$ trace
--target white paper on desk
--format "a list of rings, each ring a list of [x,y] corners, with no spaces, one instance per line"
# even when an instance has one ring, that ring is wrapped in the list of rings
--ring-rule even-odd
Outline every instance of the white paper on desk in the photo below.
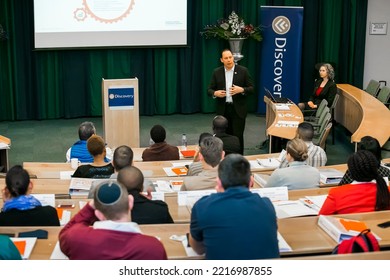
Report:
[[[259,194],[262,197],[268,197],[272,202],[277,201],[284,201],[288,200],[288,189],[286,186],[282,186],[282,187],[263,188],[255,189],[251,189],[252,192],[255,193]]]
[[[183,167],[187,165],[189,165],[193,163],[193,161],[179,161],[177,162],[170,162],[172,163],[172,167]]]
[[[275,104],[275,109],[279,111],[279,110],[283,111],[287,111],[290,110],[290,107],[288,103],[279,103]]]
[[[199,200],[201,197],[209,195],[213,193],[216,193],[216,190],[204,190],[202,191],[179,191],[178,194],[178,205],[181,206],[193,206],[197,200]]]
[[[82,200],[80,202],[79,200],[79,205],[80,211],[88,202],[89,201],[84,201]]]
[[[67,180],[72,179],[72,175],[74,174],[74,171],[60,171],[60,179],[63,180]]]
[[[23,255],[21,255],[22,259],[26,259],[25,260],[29,258],[34,247],[36,243],[37,239],[36,237],[28,237],[24,238],[10,238],[13,242],[18,241],[25,241],[26,243],[26,245],[25,250]]]
[[[7,144],[3,142],[0,142],[0,149],[10,149],[10,146]]]
[[[162,180],[157,180],[156,182],[157,186],[155,188],[157,192],[174,192],[171,187],[170,183],[168,181]]]
[[[277,232],[278,244],[279,248],[279,252],[290,252],[294,251],[292,249],[280,233],[281,232]]]
[[[277,159],[279,162],[283,162],[282,161],[285,157],[287,153],[285,149],[283,149],[280,153]]]
[[[165,201],[165,194],[166,193],[157,191],[155,192],[151,192],[152,198],[151,200],[158,200]],[[148,193],[142,193],[145,195]]]
[[[164,172],[165,170],[166,175],[170,177],[177,176],[177,175],[176,173],[172,171],[172,167],[163,167]]]
[[[319,212],[327,197],[327,195],[320,195],[316,196],[305,196],[304,198],[298,199],[307,206],[318,212]]]
[[[186,252],[186,255],[190,257],[194,257],[199,256],[205,255],[203,254],[201,255],[195,252],[192,248],[193,247],[189,247],[187,246],[188,244],[188,240],[186,237],[182,242],[182,244]]]
[[[55,195],[53,194],[32,194],[32,196],[39,200],[41,202],[42,206],[49,206],[56,207],[55,204]]]
[[[249,160],[251,170],[252,169],[264,169],[265,167],[259,164],[257,160]]]
[[[54,248],[50,257],[51,260],[69,260],[69,259],[61,250],[59,245],[59,241],[58,240]]]
[[[257,159],[257,162],[264,168],[278,168],[280,165],[280,161],[276,158],[269,158],[265,159]]]
[[[65,225],[70,221],[71,217],[71,211],[68,210],[64,210],[62,213],[62,217],[60,221],[60,225],[63,226]]]
[[[273,204],[275,208],[278,219],[303,216],[318,215],[318,212],[299,201],[279,201],[277,202],[273,202]]]
[[[69,190],[70,189],[72,189],[89,191],[91,187],[92,183],[94,180],[95,179],[85,178],[72,178],[70,182]]]

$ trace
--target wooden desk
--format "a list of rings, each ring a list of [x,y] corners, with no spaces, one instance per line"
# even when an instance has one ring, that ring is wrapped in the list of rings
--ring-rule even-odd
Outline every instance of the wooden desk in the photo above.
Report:
[[[35,177],[41,179],[60,179],[60,171],[75,171],[71,168],[70,163],[42,162],[24,162],[23,167],[29,172],[30,176]],[[165,161],[133,162],[133,165],[140,169],[143,173],[145,178],[171,178],[167,180],[170,180],[176,177],[168,177],[165,172],[163,168],[166,167],[172,167],[172,163],[181,163],[186,162],[183,160],[179,160],[177,161]],[[278,157],[278,153],[273,154],[262,154],[246,156],[247,159],[250,160],[260,159],[272,157]],[[267,171],[275,169],[273,168],[263,168],[259,169],[254,169],[251,171]],[[187,159],[186,161],[192,161],[192,159]]]
[[[360,142],[361,138],[365,136],[371,136],[377,139],[382,146],[390,139],[390,110],[376,98],[364,91],[349,84],[338,84],[337,86],[339,90],[340,96],[335,109],[335,120],[342,125],[352,133],[351,142]]]
[[[281,256],[285,257],[326,254],[330,254],[337,244],[327,233],[317,226],[318,217],[306,217],[278,220],[279,231],[293,250],[293,252],[282,253]],[[170,236],[175,235],[184,235],[189,232],[189,224],[164,224],[162,225],[141,225],[140,227],[143,233],[147,235],[159,237],[165,248],[169,259],[189,259],[186,254],[181,242],[171,240]],[[0,227],[0,233],[15,233],[34,230],[41,228],[49,231],[49,239],[45,240],[38,240],[30,259],[49,259],[57,240],[61,227]],[[377,224],[388,220],[390,215],[390,211],[377,212],[345,215],[337,215],[337,216],[351,219],[355,219],[363,221],[382,239],[379,243],[382,249],[390,249],[390,230],[378,228]],[[322,255],[317,258],[321,259]]]
[[[333,254],[316,256],[300,257],[292,257],[287,259],[290,260],[390,260],[390,250],[385,250],[387,251],[369,252],[360,253],[346,254]]]
[[[287,110],[277,110],[274,103],[266,96],[264,96],[264,101],[266,104],[266,131],[268,136],[270,140],[269,147],[269,153],[272,153],[272,138],[273,136],[291,140],[296,137],[297,126],[291,126],[285,125],[287,126],[280,125],[280,122],[286,121],[290,122],[291,121],[298,121],[300,124],[303,120],[303,115],[301,111],[297,105],[293,104],[290,105],[290,110],[286,111]]]
[[[6,148],[0,148],[0,166],[4,167],[4,169],[2,170],[0,170],[0,172],[7,172],[9,169],[8,151],[10,149]],[[9,145],[11,144],[11,140],[8,138],[4,136],[0,135],[0,143],[7,144],[5,145]]]

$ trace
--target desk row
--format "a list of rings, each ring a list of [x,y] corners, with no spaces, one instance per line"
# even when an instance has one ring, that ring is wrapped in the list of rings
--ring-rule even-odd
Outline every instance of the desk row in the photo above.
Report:
[[[278,231],[292,250],[288,252],[281,252],[281,257],[294,257],[306,255],[313,256],[323,254],[330,254],[337,244],[330,236],[317,225],[318,221],[318,217],[301,217],[301,218],[278,220]],[[203,258],[203,256],[189,254],[186,243],[177,237],[184,237],[189,231],[189,224],[175,224],[163,225],[141,225],[140,228],[144,234],[159,238],[166,250],[169,259],[184,259]],[[58,240],[58,234],[62,227],[0,227],[0,234],[17,234],[21,232],[31,231],[41,229],[48,231],[48,239],[38,239],[34,247],[29,259],[37,259],[46,260],[50,259]],[[387,220],[390,214],[390,211],[378,212],[344,215],[337,215],[340,217],[359,220],[365,222],[370,229],[378,235],[381,239],[379,243],[382,249],[390,249],[390,232],[376,225]]]

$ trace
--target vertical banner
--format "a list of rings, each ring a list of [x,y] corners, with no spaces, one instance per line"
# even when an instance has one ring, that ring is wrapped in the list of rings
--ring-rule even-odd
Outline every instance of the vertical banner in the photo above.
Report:
[[[302,34],[303,20],[303,7],[283,7],[261,6],[260,11],[261,24],[263,31],[262,52],[260,58],[261,67],[259,80],[258,95],[258,113],[265,114],[265,109],[264,96],[266,87],[275,97],[286,97],[290,99],[295,103],[298,103],[300,96],[301,57]]]

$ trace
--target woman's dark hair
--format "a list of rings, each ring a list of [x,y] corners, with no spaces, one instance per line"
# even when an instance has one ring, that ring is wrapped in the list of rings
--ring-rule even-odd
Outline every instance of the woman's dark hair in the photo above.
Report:
[[[376,157],[380,165],[381,159],[381,147],[379,142],[377,139],[370,136],[364,136],[358,144],[357,148],[359,149],[357,150],[366,150],[372,152]]]
[[[362,182],[369,182],[375,179],[377,188],[376,200],[375,211],[383,210],[387,210],[390,205],[390,195],[387,184],[383,178],[378,171],[378,162],[376,158],[372,152],[364,150],[360,150],[349,157],[347,164],[352,177],[354,180]]]

